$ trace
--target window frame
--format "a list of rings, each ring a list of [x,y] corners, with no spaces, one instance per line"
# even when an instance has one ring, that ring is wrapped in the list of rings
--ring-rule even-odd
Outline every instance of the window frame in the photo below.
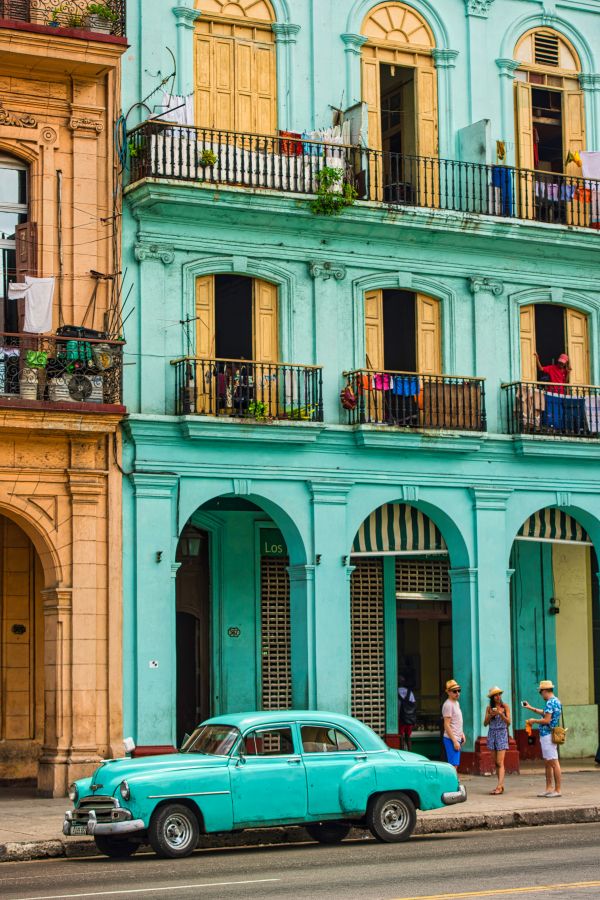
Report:
[[[253,726],[243,733],[232,751],[232,756],[244,757],[245,761],[259,759],[288,759],[295,756],[299,756],[298,747],[298,736],[294,727],[295,723],[276,723],[272,725]],[[293,751],[291,753],[279,754],[258,754],[249,755],[242,751],[246,740],[251,734],[262,732],[270,732],[289,728],[292,738]]]
[[[300,752],[302,756],[311,756],[321,755],[329,757],[336,753],[339,754],[359,753],[366,752],[356,737],[352,735],[342,726],[335,723],[322,721],[318,722],[298,722],[299,740],[301,749]],[[308,727],[334,729],[345,735],[355,746],[355,750],[341,750],[337,749],[334,751],[305,751],[302,739],[302,727]]]

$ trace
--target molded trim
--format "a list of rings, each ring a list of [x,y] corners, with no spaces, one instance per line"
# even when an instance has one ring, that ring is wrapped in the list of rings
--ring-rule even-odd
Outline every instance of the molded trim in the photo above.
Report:
[[[597,71],[595,56],[583,34],[569,22],[554,13],[550,16],[543,11],[530,13],[521,17],[513,22],[504,33],[498,56],[502,58],[514,58],[514,53],[519,39],[529,31],[537,27],[546,28],[551,28],[560,33],[572,43],[579,56],[583,72],[593,73]]]
[[[432,4],[426,0],[401,0],[403,5],[413,9],[426,20],[433,33],[437,48],[449,48],[448,32],[445,24]],[[381,4],[383,0],[355,0],[349,13],[346,23],[345,32],[349,33],[360,34],[363,23],[370,11]]]

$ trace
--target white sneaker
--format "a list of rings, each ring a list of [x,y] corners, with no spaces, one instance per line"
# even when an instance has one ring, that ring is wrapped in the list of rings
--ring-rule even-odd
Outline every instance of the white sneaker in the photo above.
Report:
[[[548,791],[547,791],[545,792],[544,792],[537,794],[537,797],[542,798],[546,798],[550,796],[552,792]]]
[[[561,793],[556,791],[548,792],[545,796],[548,798],[554,798],[561,797]]]

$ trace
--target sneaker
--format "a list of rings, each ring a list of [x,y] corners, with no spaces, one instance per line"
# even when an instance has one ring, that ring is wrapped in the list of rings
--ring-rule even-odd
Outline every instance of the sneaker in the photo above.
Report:
[[[561,797],[561,793],[556,791],[551,791],[553,792],[548,792],[545,796],[548,798],[554,798]]]
[[[537,794],[537,797],[542,798],[546,798],[550,796],[552,792],[548,791]]]

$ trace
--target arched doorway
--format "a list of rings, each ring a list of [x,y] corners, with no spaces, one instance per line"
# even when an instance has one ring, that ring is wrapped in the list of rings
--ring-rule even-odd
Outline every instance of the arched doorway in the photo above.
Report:
[[[431,519],[414,506],[396,503],[379,507],[362,524],[353,543],[351,561],[354,570],[351,577],[352,697],[352,714],[363,720],[393,744],[398,738],[398,686],[400,677],[414,690],[418,705],[418,725],[414,733],[413,749],[433,757],[439,755],[439,723],[441,687],[452,674],[452,594],[450,582],[448,549],[440,531]]]
[[[0,515],[0,779],[0,785],[19,783],[37,783],[38,763],[44,738],[44,620],[42,604],[42,591],[44,587],[44,576],[39,556],[30,539],[20,526],[6,516]]]
[[[600,700],[600,613],[597,576],[598,564],[591,540],[585,528],[572,516],[557,508],[546,507],[531,515],[522,525],[515,539],[511,554],[511,596],[514,724],[515,734],[521,757],[528,758],[537,754],[536,746],[530,744],[524,731],[525,714],[519,701],[533,697],[540,679],[549,678],[555,682],[571,732],[569,742],[561,752],[564,757],[581,757],[595,754],[598,744],[598,704]]]

